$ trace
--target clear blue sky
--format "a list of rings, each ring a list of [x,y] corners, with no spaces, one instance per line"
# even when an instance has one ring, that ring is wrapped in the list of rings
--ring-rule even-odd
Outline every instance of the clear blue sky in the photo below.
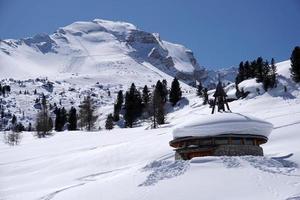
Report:
[[[81,0],[0,0],[0,38],[19,38],[32,36],[38,33],[52,33],[58,28],[80,20],[90,20],[97,18],[112,20],[128,21],[134,24],[139,28],[147,31],[160,33],[162,39],[182,44],[193,50],[196,57],[201,66],[216,68],[238,65],[240,61],[248,59],[252,60],[259,56],[269,59],[273,57],[278,61],[289,59],[292,50],[296,45],[300,45],[300,0],[208,0],[204,1],[200,0]]]

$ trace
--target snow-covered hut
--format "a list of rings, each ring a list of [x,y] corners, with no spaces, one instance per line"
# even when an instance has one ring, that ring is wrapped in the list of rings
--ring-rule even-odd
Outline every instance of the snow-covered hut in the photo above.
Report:
[[[173,139],[170,143],[170,146],[176,148],[175,159],[182,159],[187,160],[194,157],[209,156],[237,156],[246,155],[263,156],[263,150],[259,145],[266,143],[273,128],[272,124],[263,120],[253,117],[244,115],[239,113],[224,112],[211,115],[201,115],[178,126],[173,131]]]

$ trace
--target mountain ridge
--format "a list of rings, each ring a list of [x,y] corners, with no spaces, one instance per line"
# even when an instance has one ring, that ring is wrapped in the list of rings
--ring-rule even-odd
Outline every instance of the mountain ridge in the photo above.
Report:
[[[46,34],[42,33],[34,36],[20,39],[10,39],[0,40],[0,69],[2,72],[1,78],[17,77],[25,79],[29,77],[34,78],[38,76],[51,76],[57,78],[58,72],[62,78],[68,77],[72,74],[76,73],[80,75],[92,74],[94,76],[105,72],[107,67],[113,67],[117,69],[111,73],[121,72],[124,67],[136,65],[130,70],[138,74],[143,71],[153,73],[153,68],[149,69],[145,69],[150,65],[163,72],[161,74],[164,79],[165,74],[172,77],[176,76],[181,80],[190,85],[195,85],[195,81],[202,82],[208,85],[217,81],[218,70],[208,70],[200,66],[192,51],[182,45],[169,42],[161,39],[159,33],[150,33],[139,29],[131,23],[98,19],[90,21],[78,21],[64,27],[59,28],[52,34]],[[235,76],[236,71],[229,72]],[[123,71],[124,75],[129,71]],[[157,80],[162,77],[156,77]]]
[[[188,82],[193,78],[194,71],[201,71],[203,70],[197,62],[193,55],[192,51],[179,44],[174,44],[160,39],[159,34],[150,33],[137,29],[134,25],[124,22],[115,22],[104,20],[96,19],[90,22],[75,22],[59,29],[50,35],[44,34],[38,34],[34,36],[17,40],[11,39],[0,41],[0,47],[1,71],[6,71],[4,77],[12,76],[7,67],[14,67],[24,72],[28,71],[23,68],[32,68],[36,71],[43,72],[42,75],[52,75],[58,72],[69,73],[78,73],[85,74],[89,69],[93,72],[99,72],[99,68],[109,66],[124,66],[132,64],[139,65],[144,62],[149,63],[165,73],[172,76],[179,74],[181,78]],[[26,75],[32,75],[27,72]],[[42,61],[47,60],[47,62]]]

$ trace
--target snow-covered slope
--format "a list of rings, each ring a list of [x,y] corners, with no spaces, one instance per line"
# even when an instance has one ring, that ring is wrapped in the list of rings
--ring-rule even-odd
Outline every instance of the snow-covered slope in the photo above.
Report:
[[[168,120],[173,123],[164,128],[153,130],[145,130],[145,128],[123,129],[90,133],[60,133],[50,138],[40,140],[32,137],[30,133],[24,133],[21,145],[14,148],[1,144],[0,186],[1,190],[1,197],[5,199],[129,199],[173,199],[194,198],[198,197],[200,191],[202,199],[240,199],[242,195],[248,199],[286,199],[290,197],[299,196],[300,184],[299,174],[300,154],[298,147],[299,139],[297,131],[300,127],[298,122],[299,114],[299,99],[283,101],[270,96],[266,96],[256,99],[236,102],[230,105],[233,111],[244,113],[250,113],[273,123],[276,127],[268,142],[264,147],[266,156],[261,158],[249,157],[236,157],[206,158],[196,159],[190,162],[174,162],[172,149],[168,146],[168,142],[171,138],[172,127],[183,119],[195,115],[205,115],[209,113],[209,109],[201,106],[199,100],[191,96],[189,98],[192,104],[179,111],[169,115]]]
[[[291,80],[290,71],[290,62],[289,60],[281,62],[277,63],[276,62],[277,72],[277,78],[276,87],[271,90],[267,90],[269,91],[267,93],[275,97],[279,97],[278,96],[286,98],[295,98],[294,92],[298,94],[299,90],[298,89],[299,85],[295,84],[295,82]],[[247,99],[255,98],[255,97],[263,94],[267,92],[263,88],[263,83],[257,83],[255,78],[252,79],[248,79],[241,82],[238,86],[240,91],[242,90],[247,93],[249,93],[246,98]],[[235,85],[236,84],[227,82],[230,83],[225,87],[225,91],[227,92],[228,97],[232,99],[236,99],[236,90]]]
[[[180,73],[180,77],[187,82],[192,82],[194,72],[200,73],[203,69],[199,65],[193,55],[192,51],[180,45],[171,43],[160,39],[159,35],[150,33],[137,29],[134,25],[124,22],[115,22],[104,20],[96,19],[90,22],[76,22],[65,27],[59,29],[51,35],[39,34],[31,38],[16,40],[9,39],[0,41],[0,64],[1,78],[35,78],[39,76],[60,78],[64,79],[70,77],[75,74],[79,76],[88,76],[104,82],[112,79],[111,75],[114,75],[114,82],[122,84],[124,80],[142,80],[146,81],[153,80],[157,80],[168,75],[174,76]]]
[[[176,200],[189,199],[228,199],[232,200],[249,199],[295,200],[300,198],[300,151],[299,147],[300,139],[299,131],[300,127],[300,100],[299,85],[294,84],[289,78],[288,69],[290,65],[286,62],[278,65],[278,72],[282,77],[281,81],[287,80],[287,93],[282,93],[280,89],[229,103],[233,112],[257,117],[273,124],[274,128],[267,143],[263,145],[265,157],[213,157],[197,158],[190,161],[174,162],[174,152],[168,143],[172,138],[172,132],[174,128],[189,119],[193,119],[200,115],[204,117],[210,115],[210,107],[202,105],[202,100],[194,94],[184,93],[185,98],[167,117],[167,124],[157,129],[149,129],[149,123],[137,128],[127,129],[115,129],[111,131],[88,132],[60,132],[51,137],[43,139],[34,138],[30,132],[22,133],[23,139],[20,145],[13,147],[0,143],[0,199],[12,200],[23,199],[59,200],[94,199],[132,200],[137,199],[172,199]]]

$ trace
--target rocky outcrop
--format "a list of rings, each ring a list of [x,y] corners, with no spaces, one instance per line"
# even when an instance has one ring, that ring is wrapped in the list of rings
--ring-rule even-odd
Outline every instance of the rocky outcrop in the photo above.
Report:
[[[168,51],[164,49],[160,48],[154,47],[150,52],[148,55],[149,61],[150,63],[155,64],[153,65],[159,64],[163,65],[169,69],[172,67],[174,67],[174,63],[172,57],[170,56],[168,56]]]
[[[138,30],[132,30],[130,34],[127,38],[127,40],[128,44],[133,45],[137,43],[146,44],[158,44],[158,42],[156,38],[153,34],[146,32]]]
[[[37,49],[44,54],[51,52],[57,52],[54,49],[54,48],[56,45],[55,41],[51,39],[49,35],[45,34],[38,34],[31,38],[27,38],[20,40],[23,42],[27,45],[31,47],[33,47]]]

